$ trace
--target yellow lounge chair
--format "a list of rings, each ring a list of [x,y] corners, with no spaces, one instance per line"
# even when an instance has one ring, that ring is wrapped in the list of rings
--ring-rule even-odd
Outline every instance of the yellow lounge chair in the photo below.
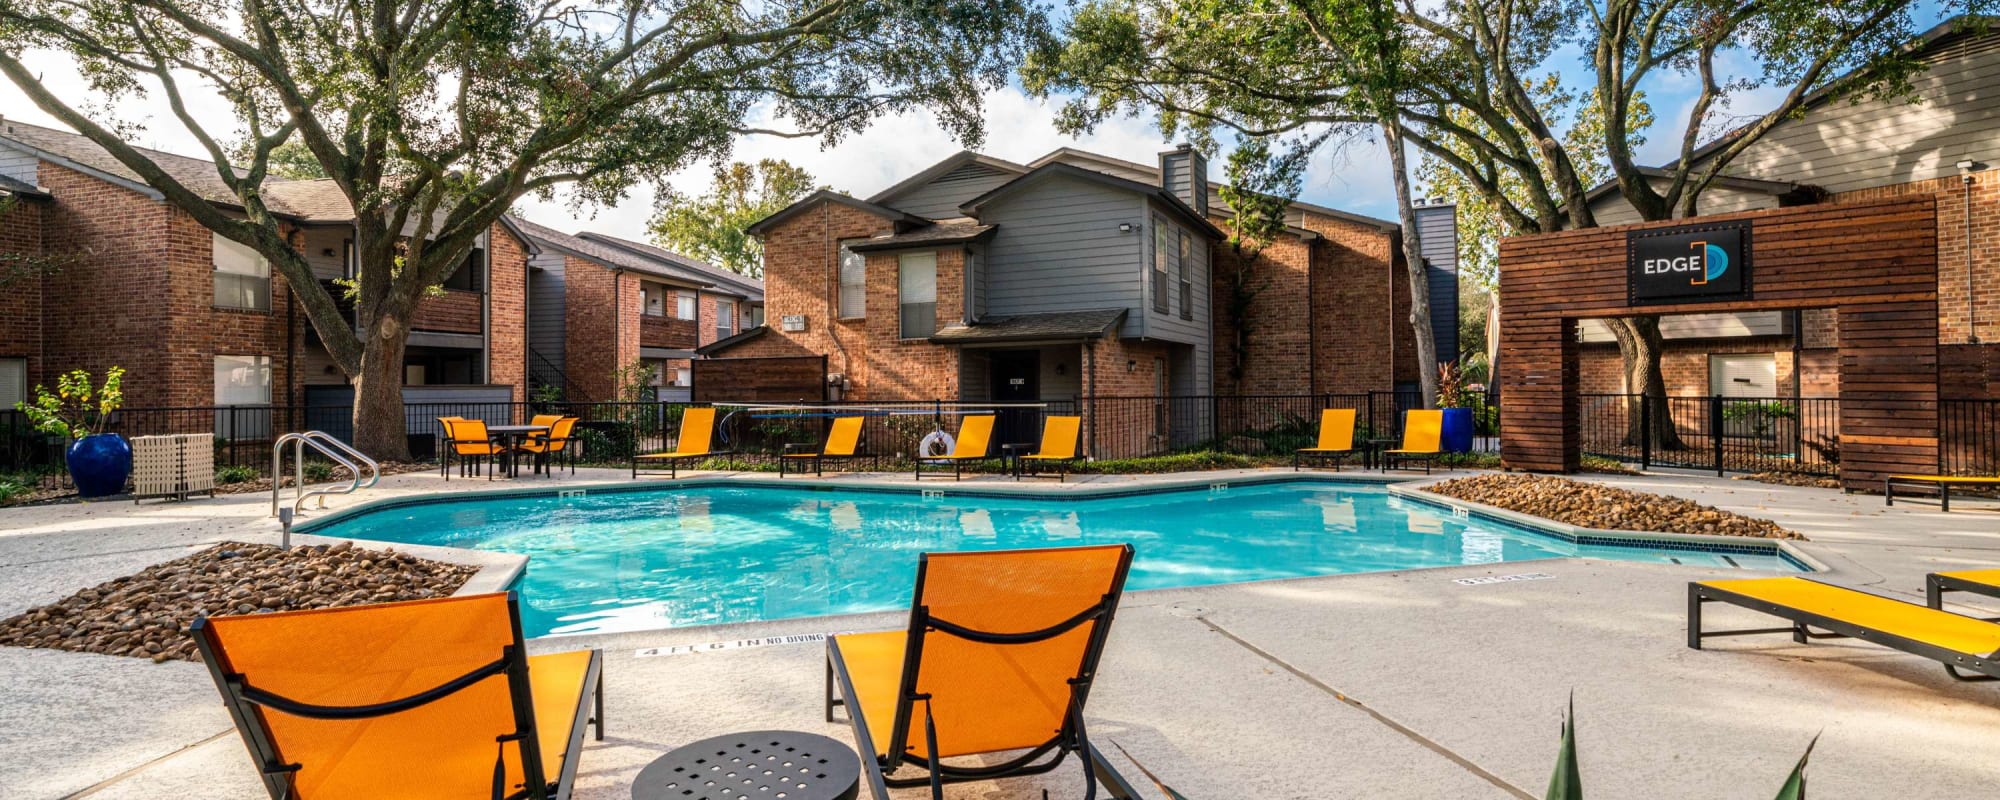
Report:
[[[1401,443],[1401,447],[1383,451],[1383,470],[1394,469],[1403,461],[1423,461],[1426,475],[1430,473],[1432,464],[1441,452],[1440,446],[1443,412],[1435,409],[1412,409],[1406,412]]]
[[[637,479],[641,463],[665,462],[670,470],[670,478],[677,478],[678,467],[681,462],[691,460],[704,460],[722,454],[709,449],[715,425],[715,410],[711,407],[689,407],[684,410],[675,450],[670,452],[634,456],[632,476]]]
[[[1304,459],[1332,459],[1337,472],[1342,461],[1353,454],[1353,437],[1355,430],[1355,409],[1326,408],[1322,412],[1319,426],[1317,443],[1314,447],[1297,449],[1294,456],[1294,469],[1298,472]]]
[[[826,717],[832,723],[834,706],[845,707],[874,798],[888,800],[887,787],[932,786],[932,797],[942,797],[942,784],[1036,774],[1053,769],[1072,752],[1083,758],[1086,778],[1102,783],[1116,799],[1136,797],[1128,783],[1106,764],[1085,733],[1083,711],[1133,556],[1130,545],[924,554],[920,560],[908,629],[828,638]],[[945,765],[943,759],[1006,752],[1005,761],[975,766]],[[925,770],[925,776],[889,777],[905,764]]]
[[[1926,586],[1927,606],[1942,610],[1944,593],[1955,591],[2000,598],[2000,569],[1985,569],[1932,573],[1926,575]],[[2000,618],[1986,618],[1990,621],[2000,621]]]
[[[1983,486],[2000,487],[2000,476],[1899,475],[1892,475],[1884,479],[1885,505],[1893,505],[1895,500],[1894,489],[1897,484],[1929,485],[1935,488],[1941,501],[1941,511],[1949,512],[1951,488],[1955,486]]]
[[[1858,638],[1941,662],[1949,674],[1960,680],[2000,680],[2000,625],[1882,596],[1797,577],[1691,581],[1688,598],[1688,647],[1699,650],[1704,638],[1758,634],[1788,633],[1801,645],[1815,638]],[[1702,628],[1702,606],[1710,602],[1723,602],[1792,621],[1788,627],[1738,630],[1708,631]],[[1818,628],[1829,633],[1815,633],[1809,629]]]
[[[344,800],[348,798],[455,798],[461,800],[563,800],[571,795],[587,724],[602,741],[601,651],[590,650],[528,656],[512,593],[496,593],[352,607],[196,619],[190,631],[273,800]]]
[[[1081,417],[1077,416],[1051,416],[1045,419],[1042,438],[1037,452],[1018,457],[1015,475],[1017,480],[1024,475],[1031,477],[1038,476],[1042,465],[1053,465],[1060,483],[1066,480],[1066,471],[1083,458],[1079,453]]]
[[[520,445],[520,450],[534,455],[537,471],[547,468],[552,475],[554,463],[567,456],[572,475],[575,469],[574,449],[570,447],[578,418],[565,416],[552,418],[546,423],[542,421],[545,417],[537,416],[533,424],[549,426],[550,430],[547,434],[533,436]]]
[[[936,464],[949,463],[952,467],[955,481],[962,479],[962,468],[965,463],[989,459],[988,453],[995,417],[992,413],[963,417],[952,453],[945,456],[929,458],[919,457],[916,462],[914,479],[920,480],[925,462]]]
[[[809,462],[814,475],[822,475],[824,463],[829,460],[847,461],[863,457],[860,453],[860,436],[863,429],[864,418],[859,416],[835,418],[824,445],[818,452],[787,452],[781,455],[779,462],[781,479],[786,473],[789,465],[796,464],[796,470],[800,475],[804,473]],[[812,447],[808,445],[788,444],[785,448],[789,451],[799,447]]]

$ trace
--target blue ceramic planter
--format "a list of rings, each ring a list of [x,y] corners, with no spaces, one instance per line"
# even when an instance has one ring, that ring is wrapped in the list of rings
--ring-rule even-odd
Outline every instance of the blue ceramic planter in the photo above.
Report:
[[[1474,420],[1471,408],[1447,408],[1443,410],[1440,444],[1443,451],[1455,453],[1466,453],[1471,451],[1474,434]]]
[[[132,467],[132,456],[129,444],[119,434],[97,434],[75,440],[67,450],[66,459],[68,470],[80,497],[87,498],[110,496],[124,492]]]

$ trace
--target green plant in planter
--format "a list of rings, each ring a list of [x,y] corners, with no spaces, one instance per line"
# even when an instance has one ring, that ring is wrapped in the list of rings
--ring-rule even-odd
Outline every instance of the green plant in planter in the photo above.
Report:
[[[122,377],[125,371],[122,367],[114,366],[107,370],[103,383],[94,386],[89,372],[79,369],[58,376],[56,393],[51,393],[42,385],[35,386],[36,398],[34,402],[19,402],[14,406],[26,415],[32,425],[39,431],[69,439],[80,439],[102,433],[111,415],[122,406]]]

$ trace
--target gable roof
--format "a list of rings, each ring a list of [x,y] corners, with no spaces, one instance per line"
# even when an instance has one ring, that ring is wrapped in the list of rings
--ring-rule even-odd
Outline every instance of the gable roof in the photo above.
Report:
[[[758,302],[764,299],[763,281],[650,244],[620,238],[596,232],[584,231],[577,234],[578,238],[674,265],[712,282],[713,288],[723,290],[719,293],[731,294]]]
[[[851,245],[847,248],[854,252],[873,252],[924,246],[971,243],[989,239],[998,229],[998,225],[984,224],[969,218],[955,218],[939,221],[932,225],[906,232],[874,237]]]
[[[537,245],[596,263],[614,270],[627,270],[667,280],[691,288],[709,288],[712,283],[666,263],[619,248],[611,247],[562,232],[515,216],[514,222],[518,229]]]
[[[990,344],[1053,341],[1096,340],[1121,324],[1129,312],[1123,308],[1114,308],[1012,315],[986,319],[973,324],[955,324],[939,330],[927,340],[934,343],[955,344]]]
[[[1226,235],[1175,195],[1163,188],[1058,161],[1048,163],[979,196],[959,206],[967,216],[976,218],[982,207],[1044,180],[1055,177],[1069,177],[1147,196],[1153,198],[1212,238],[1221,239]]]
[[[746,227],[744,232],[753,236],[761,236],[771,228],[822,202],[834,202],[861,210],[891,220],[901,229],[905,227],[919,227],[929,224],[930,220],[895,209],[859,199],[840,192],[823,189],[813,193],[774,213]]]
[[[968,150],[961,151],[867,198],[867,202],[887,206],[890,200],[908,191],[918,188],[967,164],[975,164],[1018,175],[1027,173],[1031,167]]]

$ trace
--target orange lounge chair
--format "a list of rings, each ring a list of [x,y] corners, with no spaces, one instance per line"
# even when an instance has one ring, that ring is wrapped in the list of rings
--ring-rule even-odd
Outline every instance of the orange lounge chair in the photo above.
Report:
[[[803,475],[809,463],[814,475],[822,475],[825,461],[848,461],[866,456],[859,455],[860,441],[864,418],[857,416],[835,418],[824,445],[818,452],[785,452],[779,459],[779,472],[781,479],[791,468]],[[797,447],[810,447],[811,445],[789,445],[785,447],[789,451]],[[787,465],[797,465],[794,469]]]
[[[1048,772],[1073,752],[1083,758],[1086,779],[1104,785],[1115,799],[1136,798],[1129,784],[1106,763],[1086,735],[1083,711],[1134,552],[1129,545],[925,554],[920,561],[908,629],[828,638],[826,719],[831,723],[835,706],[845,707],[874,798],[888,800],[888,786],[931,786],[933,797],[942,797],[942,784]],[[1005,760],[976,766],[947,765],[943,759],[1000,753]],[[904,765],[922,768],[925,776],[889,777]]]
[[[272,800],[346,800],[350,798],[432,798],[466,800],[563,800],[571,794],[587,724],[602,741],[601,651],[591,650],[528,656],[512,593],[496,593],[352,607],[196,619],[191,632]]]
[[[964,463],[987,460],[995,417],[992,413],[963,417],[953,451],[949,455],[929,458],[919,457],[916,461],[914,480],[920,480],[926,462],[941,465],[947,463],[951,465],[955,481],[962,479],[962,470]]]
[[[692,460],[704,460],[722,454],[711,450],[711,442],[715,424],[715,409],[711,407],[689,407],[684,410],[675,450],[670,452],[634,456],[632,476],[637,479],[642,463],[667,463],[672,478],[677,478],[677,469],[681,462]]]
[[[1441,435],[1443,411],[1434,409],[1413,409],[1406,412],[1401,447],[1383,451],[1383,470],[1399,468],[1400,463],[1408,461],[1423,461],[1426,475],[1430,473],[1432,464],[1441,452]]]
[[[1042,465],[1053,465],[1060,483],[1065,480],[1068,469],[1083,459],[1078,453],[1081,421],[1080,416],[1050,416],[1044,423],[1043,434],[1038,452],[1019,457],[1015,475],[1017,480],[1024,475],[1032,477],[1037,476]]]
[[[1354,453],[1353,440],[1355,429],[1355,409],[1326,408],[1322,410],[1316,446],[1307,448],[1301,448],[1294,452],[1294,471],[1300,470],[1302,460],[1307,459],[1331,459],[1337,472],[1343,460]]]

